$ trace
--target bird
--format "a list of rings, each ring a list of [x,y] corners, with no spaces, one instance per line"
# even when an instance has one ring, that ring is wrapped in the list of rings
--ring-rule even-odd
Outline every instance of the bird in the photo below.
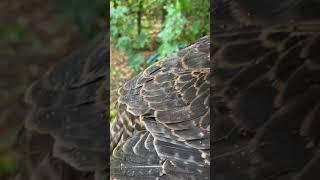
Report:
[[[107,172],[108,160],[107,151],[109,142],[107,114],[109,88],[107,66],[109,50],[107,43],[107,34],[102,32],[95,40],[76,50],[55,65],[45,74],[32,84],[26,93],[25,100],[29,105],[30,109],[28,115],[25,120],[25,124],[19,134],[18,143],[24,157],[19,172],[15,178],[17,180],[69,180],[73,179],[82,180],[104,180],[109,176]]]
[[[150,169],[142,168],[140,172],[147,179],[152,179],[158,175],[163,179],[185,179],[199,177],[208,179],[209,157],[209,112],[208,101],[209,93],[208,88],[209,68],[209,37],[204,37],[194,44],[163,61],[155,64],[146,69],[143,74],[130,81],[120,90],[122,95],[118,115],[114,125],[122,125],[136,119],[138,124],[132,127],[135,132],[121,131],[112,127],[112,136],[108,138],[107,108],[108,104],[108,86],[107,59],[108,51],[105,40],[101,38],[74,52],[49,70],[46,74],[37,81],[33,83],[26,94],[26,101],[31,107],[30,112],[25,121],[25,125],[21,132],[20,143],[24,145],[25,161],[16,179],[38,179],[61,180],[65,179],[102,180],[106,179],[108,175],[108,144],[117,147],[117,155],[124,155],[121,147],[126,140],[126,145],[136,143],[138,138],[148,144],[144,156],[149,158],[145,167]],[[144,94],[147,99],[156,101],[149,107],[141,103],[136,108],[127,98],[139,99],[139,96],[132,96],[135,89],[129,85],[138,81],[147,85],[143,87],[144,93],[152,93],[152,97]],[[190,118],[172,119],[171,123],[161,122],[167,113],[187,114]],[[117,157],[111,162],[110,173],[112,174],[119,163],[127,163]],[[157,87],[174,83],[177,89],[163,86],[163,92]],[[135,118],[148,119],[147,126]],[[136,146],[132,150],[136,152],[143,150]],[[164,167],[159,174],[154,175],[159,170],[160,165]],[[191,137],[192,133],[197,133],[197,138]],[[171,129],[172,134],[163,134]],[[171,149],[164,149],[167,145],[171,145]],[[156,103],[157,99],[166,101]],[[173,100],[178,100],[174,104],[170,104]],[[155,139],[155,145],[149,142]],[[160,154],[154,153],[160,148]],[[175,112],[168,109],[175,107]],[[151,174],[145,173],[146,170],[150,170]],[[128,111],[125,107],[134,108]],[[149,165],[158,160],[157,164]],[[120,140],[115,134],[120,134]],[[121,121],[129,117],[128,121]],[[128,126],[121,126],[127,130]],[[141,174],[135,178],[142,178]],[[155,120],[160,120],[157,125]],[[175,169],[169,169],[172,165]],[[140,111],[141,115],[135,114]],[[137,156],[136,160],[142,157]],[[164,161],[163,157],[167,157]]]
[[[42,147],[46,153],[33,156],[38,151],[30,151],[30,165],[20,177],[29,176],[46,178],[61,178],[61,168],[67,167],[71,169],[66,175],[96,178],[106,169],[108,158],[110,158],[110,175],[112,179],[208,179],[212,177],[216,180],[280,180],[284,179],[307,180],[320,179],[319,167],[320,161],[319,151],[320,71],[318,48],[320,44],[320,2],[316,0],[255,1],[251,0],[212,0],[211,16],[212,20],[210,35],[152,65],[128,82],[119,90],[118,113],[111,127],[110,138],[106,133],[107,122],[97,115],[106,113],[106,95],[108,91],[104,57],[107,50],[91,47],[89,51],[82,50],[64,63],[59,64],[31,87],[26,100],[33,106],[24,130],[31,134],[31,142],[39,136],[48,139],[48,146]],[[49,173],[44,176],[43,169],[50,169]],[[110,154],[105,152],[110,142]],[[85,174],[77,174],[77,169]],[[53,164],[58,164],[60,168],[56,168]],[[25,138],[30,141],[30,135]],[[101,51],[105,53],[92,53]]]
[[[111,127],[110,138],[110,173],[111,179],[117,179],[121,180],[128,179],[204,179],[210,179],[210,74],[210,36],[204,36],[191,45],[150,66],[138,75],[127,82],[119,89],[118,108],[118,113]]]
[[[212,179],[219,180],[278,180],[282,179],[309,180],[320,179],[319,133],[320,129],[320,63],[319,59],[320,39],[320,2],[316,0],[285,0],[281,1],[227,0],[214,0],[212,11],[212,33],[211,37],[212,53],[212,80],[213,84],[211,96],[212,110],[214,115],[211,120],[213,131],[212,145],[213,153],[212,157],[214,173]]]

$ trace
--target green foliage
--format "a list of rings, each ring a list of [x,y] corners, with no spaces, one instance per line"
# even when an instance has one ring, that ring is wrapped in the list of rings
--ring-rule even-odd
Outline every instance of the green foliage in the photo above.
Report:
[[[161,43],[161,45],[159,49],[160,53],[160,58],[162,58],[169,54],[170,54],[178,50],[178,43],[179,39],[183,33],[184,27],[186,23],[186,19],[182,13],[182,10],[180,1],[176,1],[175,6],[174,4],[170,4],[165,7],[166,11],[167,9],[167,14],[165,22],[164,22],[162,30],[158,36]]]
[[[144,63],[145,58],[143,54],[138,52],[138,50],[149,46],[150,41],[148,36],[145,32],[137,33],[137,27],[135,26],[136,22],[135,16],[130,15],[134,12],[137,13],[139,10],[139,1],[132,1],[130,8],[125,6],[121,6],[113,7],[115,5],[111,4],[110,17],[111,17],[110,24],[110,35],[112,39],[116,40],[115,43],[116,47],[121,50],[126,52],[128,54],[129,62],[130,67],[136,72],[139,72],[142,64]]]
[[[136,52],[134,51],[130,51],[128,54],[128,58],[130,61],[129,60],[129,65],[134,71],[135,72],[139,72],[141,70],[141,66],[143,65],[145,58],[145,56],[141,53]]]
[[[84,0],[58,0],[57,3],[57,9],[60,13],[63,19],[64,18],[68,18],[75,26],[78,30],[79,31],[87,35],[88,36],[95,36],[97,32],[101,31],[102,27],[103,29],[103,25],[99,25],[98,20],[103,18],[103,17],[105,13],[106,5],[106,1],[104,0],[90,0],[92,1]]]
[[[159,52],[160,50],[160,59],[178,50],[179,45],[184,44],[188,44],[193,41],[200,37],[209,33],[210,29],[209,16],[210,18],[209,9],[210,5],[209,1],[205,0],[194,1],[190,0],[178,0],[174,3],[169,4],[164,8],[167,10],[167,14],[163,26],[161,33],[159,35],[160,47]]]
[[[117,48],[127,53],[130,67],[136,72],[140,71],[142,66],[144,66],[146,58],[141,52],[146,50],[151,51],[158,51],[160,55],[156,58],[159,60],[172,53],[178,50],[181,45],[189,44],[202,36],[209,34],[210,22],[209,18],[210,14],[209,10],[210,4],[209,0],[134,0],[114,0],[111,2],[110,23],[110,30],[111,42],[115,44]],[[139,26],[139,14],[140,16],[141,23]]]
[[[0,40],[15,41],[16,41],[22,38],[27,35],[27,30],[25,28],[18,26],[0,26]]]
[[[114,108],[110,110],[110,123],[112,123],[114,119],[115,118],[117,113],[115,109],[116,108]]]
[[[1,154],[0,157],[0,174],[5,174],[9,175],[10,174],[14,174],[16,171],[18,166],[17,163],[16,159],[12,158],[13,157],[5,154]]]

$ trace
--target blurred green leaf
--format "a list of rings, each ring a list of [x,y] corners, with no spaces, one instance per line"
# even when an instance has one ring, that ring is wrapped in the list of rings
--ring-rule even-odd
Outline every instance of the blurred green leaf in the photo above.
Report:
[[[1,154],[0,157],[0,174],[12,174],[16,171],[18,167],[17,162],[15,159],[12,158],[14,157],[7,154]]]
[[[114,118],[116,117],[117,111],[115,110],[110,110],[110,116],[111,122],[109,123],[112,123]]]
[[[80,32],[84,32],[83,33],[88,35],[89,36],[93,36],[98,32],[99,32],[102,27],[97,27],[97,21],[99,18],[103,18],[104,13],[105,15],[106,1],[102,0],[90,0],[92,1],[84,0],[58,0],[57,3],[57,9],[63,17],[64,18],[68,18],[73,22]]]
[[[24,28],[19,26],[0,26],[0,39],[3,40],[12,41],[16,41],[22,38],[27,35],[27,29]]]
[[[126,36],[123,36],[119,38],[117,42],[117,47],[121,50],[126,51],[124,50],[130,49],[131,44],[131,40],[130,37]]]
[[[142,53],[132,52],[131,51],[128,55],[129,65],[136,73],[140,71],[141,69],[141,65],[144,63],[145,57]]]
[[[142,33],[137,35],[134,40],[133,43],[132,45],[131,43],[132,48],[137,49],[141,49],[147,47],[149,47],[149,42],[150,44],[149,38],[143,31]]]

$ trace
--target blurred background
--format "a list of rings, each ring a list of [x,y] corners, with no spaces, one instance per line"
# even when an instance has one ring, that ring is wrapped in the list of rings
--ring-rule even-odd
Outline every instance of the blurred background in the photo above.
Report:
[[[185,47],[201,37],[209,34],[210,28],[210,14],[209,12],[210,4],[209,0],[111,0],[110,5],[110,16],[111,66],[111,92],[110,96],[111,100],[110,113],[112,120],[116,115],[116,103],[118,95],[117,92],[119,88],[124,82],[150,65],[162,59],[168,55],[180,49]]]
[[[0,3],[0,180],[6,180],[10,177],[14,176],[19,167],[19,162],[20,158],[15,152],[15,142],[18,131],[22,125],[28,109],[28,107],[24,102],[24,94],[29,85],[35,80],[41,77],[42,74],[55,63],[59,61],[73,50],[94,38],[105,26],[104,14],[106,14],[105,0],[33,0],[23,1],[1,0]]]

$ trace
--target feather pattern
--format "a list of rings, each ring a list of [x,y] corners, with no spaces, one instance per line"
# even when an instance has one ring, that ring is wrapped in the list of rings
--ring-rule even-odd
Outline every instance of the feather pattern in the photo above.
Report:
[[[139,75],[127,82],[119,91],[119,114],[111,129],[111,142],[113,153],[111,160],[111,175],[113,179],[209,179],[209,168],[210,130],[209,105],[210,85],[209,81],[210,65],[209,67],[210,53],[209,49],[210,45],[208,36],[201,39],[194,44],[149,67]]]
[[[318,159],[319,145],[319,120],[315,114],[319,114],[320,88],[319,39],[320,32],[319,13],[319,1],[273,1],[259,2],[235,0],[224,6],[233,16],[235,24],[229,25],[233,28],[216,29],[212,37],[213,55],[213,69],[214,93],[212,94],[215,132],[213,142],[214,153],[213,158],[215,174],[213,179],[237,179],[242,180],[279,179],[314,179],[320,177],[319,171],[314,171],[320,164]],[[220,25],[229,22],[221,20]]]
[[[54,180],[67,179],[105,179],[107,174],[102,172],[106,169],[108,158],[106,152],[108,140],[106,130],[107,124],[106,117],[107,95],[108,91],[107,82],[107,60],[108,50],[105,44],[105,39],[100,37],[95,41],[76,51],[53,67],[39,80],[31,86],[26,95],[26,102],[30,104],[31,108],[30,113],[26,120],[25,127],[28,134],[36,134],[35,137],[39,136],[47,139],[50,143],[48,149],[38,149],[39,147],[30,147],[27,151],[31,153],[38,151],[46,155],[40,157],[36,157],[31,155],[26,156],[27,161],[33,162],[26,165],[25,170],[28,175],[20,175],[22,179],[50,179]],[[25,141],[24,144],[28,144],[32,143],[34,138],[31,135],[31,140]],[[65,168],[69,169],[61,170],[56,170],[53,168]],[[40,158],[41,160],[34,162],[33,158]],[[80,178],[81,173],[85,176]]]

